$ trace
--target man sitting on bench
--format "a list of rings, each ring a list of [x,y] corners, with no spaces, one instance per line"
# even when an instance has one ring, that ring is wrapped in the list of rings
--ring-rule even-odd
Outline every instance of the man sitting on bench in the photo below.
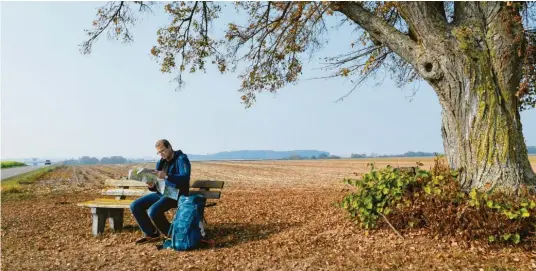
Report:
[[[136,244],[160,241],[160,233],[167,236],[171,224],[165,216],[165,212],[173,208],[178,208],[178,198],[182,195],[189,196],[191,164],[187,156],[180,150],[174,151],[168,140],[163,139],[156,142],[156,146],[157,152],[161,157],[156,166],[157,174],[158,178],[165,179],[165,185],[175,188],[179,191],[177,198],[172,198],[164,196],[157,190],[155,185],[148,185],[149,190],[156,192],[144,196],[131,203],[130,208],[141,230],[146,236],[136,241]]]

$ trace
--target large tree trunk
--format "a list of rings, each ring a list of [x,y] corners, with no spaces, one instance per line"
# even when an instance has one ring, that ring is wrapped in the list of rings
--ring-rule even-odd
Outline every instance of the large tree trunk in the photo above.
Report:
[[[522,133],[522,129],[515,99],[509,99],[501,94],[500,87],[492,80],[470,83],[470,79],[452,80],[451,84],[459,86],[455,92],[460,99],[457,104],[443,106],[442,117],[442,133],[446,156],[451,167],[459,171],[459,180],[462,188],[466,190],[474,188],[485,190],[493,188],[505,189],[517,191],[525,185],[533,188],[535,177],[528,159],[526,147]],[[487,85],[487,89],[481,85]],[[473,72],[476,77],[477,72]]]
[[[421,71],[437,92],[442,108],[442,132],[446,156],[451,167],[459,171],[459,181],[464,190],[475,188],[482,190],[494,189],[516,191],[524,187],[534,188],[536,181],[535,175],[531,168],[523,135],[519,111],[519,100],[515,95],[521,79],[521,66],[522,60],[520,51],[524,49],[522,26],[514,20],[513,10],[499,3],[483,5],[476,2],[459,6],[459,23],[448,29],[450,33],[446,32],[447,40],[433,39],[427,41],[428,46],[433,45],[436,53],[429,53],[423,59]]]
[[[409,31],[408,35],[403,34],[366,10],[363,4],[352,2],[336,2],[333,7],[361,26],[372,38],[388,48],[414,67],[419,74],[433,87],[437,94],[442,107],[442,131],[446,156],[452,168],[459,170],[459,181],[464,190],[475,188],[480,190],[497,189],[509,191],[519,191],[524,187],[535,188],[536,178],[529,162],[519,114],[519,100],[515,94],[518,89],[521,78],[522,57],[525,53],[525,42],[518,4],[509,2],[454,2],[454,18],[452,22],[447,22],[444,3],[440,2],[411,1],[413,2],[396,2],[395,6],[406,23]]]

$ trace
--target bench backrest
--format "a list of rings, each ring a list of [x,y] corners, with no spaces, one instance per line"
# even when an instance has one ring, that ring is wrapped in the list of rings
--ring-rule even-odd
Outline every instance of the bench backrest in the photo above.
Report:
[[[143,196],[147,194],[154,193],[148,190],[146,183],[139,181],[132,180],[128,180],[106,179],[105,184],[108,188],[102,190],[102,195],[112,196],[116,196],[116,199],[124,199],[128,196],[134,196],[139,197]],[[221,195],[221,191],[214,191],[209,189],[222,189],[224,185],[224,181],[204,180],[196,180],[190,187],[190,194],[202,194],[205,198],[210,199],[219,199]]]
[[[190,194],[202,194],[205,198],[210,199],[219,199],[221,195],[221,191],[216,191],[212,190],[212,191],[209,189],[222,189],[224,185],[224,181],[204,180],[196,180],[190,187]],[[197,188],[197,190],[192,190],[193,187],[193,189]]]

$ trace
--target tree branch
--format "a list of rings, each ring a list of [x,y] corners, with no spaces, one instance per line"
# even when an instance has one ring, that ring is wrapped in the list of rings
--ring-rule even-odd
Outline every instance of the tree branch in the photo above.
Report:
[[[106,30],[108,30],[109,37],[114,37],[118,38],[122,37],[123,42],[132,42],[132,36],[129,28],[134,26],[137,20],[137,18],[130,8],[131,3],[124,1],[119,2],[107,2],[105,5],[98,9],[96,20],[93,21],[93,29],[85,31],[89,38],[80,45],[80,50],[82,54],[90,54],[93,44],[101,35]],[[149,12],[152,13],[152,9],[148,6],[153,4],[151,3],[146,4],[146,3],[139,1],[134,1],[134,4],[139,5],[139,13]]]
[[[401,235],[399,231],[397,231],[394,227],[382,213],[379,213],[385,221],[396,234],[402,239],[404,239],[402,235]]]
[[[203,2],[203,17],[205,21],[205,30],[204,28],[205,33],[204,38],[207,43],[208,43],[208,15],[207,6],[206,2]]]
[[[478,10],[478,6],[477,2],[463,1],[455,1],[454,4],[454,19],[453,23],[457,25],[458,25],[462,22],[466,21],[471,18],[477,17]]]
[[[188,24],[187,27],[185,31],[185,36],[186,40],[189,41],[189,37],[191,24],[193,19],[193,15],[194,15],[196,9],[199,2],[196,1],[191,11],[190,16],[185,20],[188,20]]]
[[[332,5],[334,10],[341,12],[354,22],[358,24],[369,33],[371,37],[379,41],[401,57],[401,58],[417,67],[417,56],[418,44],[392,26],[368,11],[359,3],[353,2],[334,2]]]
[[[408,1],[403,2],[398,2],[398,8],[402,16],[408,25],[410,30],[415,34],[418,41],[422,41],[424,42],[432,40],[437,43],[437,39],[446,39],[445,31],[448,29],[448,25],[445,13],[443,2]]]
[[[117,9],[104,26],[99,28],[96,33],[92,34],[89,39],[82,44],[82,53],[85,54],[90,54],[93,42],[98,39],[98,38],[108,27],[112,21],[117,20],[117,19],[120,15],[121,9],[122,9],[124,5],[124,1],[121,1]]]
[[[382,48],[382,46],[370,45],[372,46],[365,47],[360,49],[356,51],[353,51],[349,53],[342,54],[338,56],[327,59],[329,61],[333,61],[324,67],[326,68],[336,68],[341,66],[351,61],[359,60],[361,58],[369,55],[373,52]]]

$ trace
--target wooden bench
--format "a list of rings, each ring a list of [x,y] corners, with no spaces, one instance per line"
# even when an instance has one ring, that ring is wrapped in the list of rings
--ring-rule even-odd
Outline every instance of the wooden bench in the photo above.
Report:
[[[105,225],[105,221],[109,219],[110,228],[114,231],[121,231],[123,224],[124,209],[129,209],[130,205],[135,199],[128,199],[125,197],[140,197],[154,192],[148,190],[147,185],[143,182],[132,180],[121,180],[109,179],[105,181],[106,189],[102,190],[102,196],[113,196],[116,198],[102,198],[76,204],[78,206],[91,208],[92,220],[92,234],[96,236],[104,232]],[[211,202],[207,204],[207,200],[215,200],[219,199],[221,195],[221,191],[215,191],[210,189],[222,189],[224,185],[224,181],[202,180],[196,180],[190,187],[190,194],[202,194],[205,198],[205,208],[215,206],[216,202]],[[203,217],[204,222],[206,222]]]

